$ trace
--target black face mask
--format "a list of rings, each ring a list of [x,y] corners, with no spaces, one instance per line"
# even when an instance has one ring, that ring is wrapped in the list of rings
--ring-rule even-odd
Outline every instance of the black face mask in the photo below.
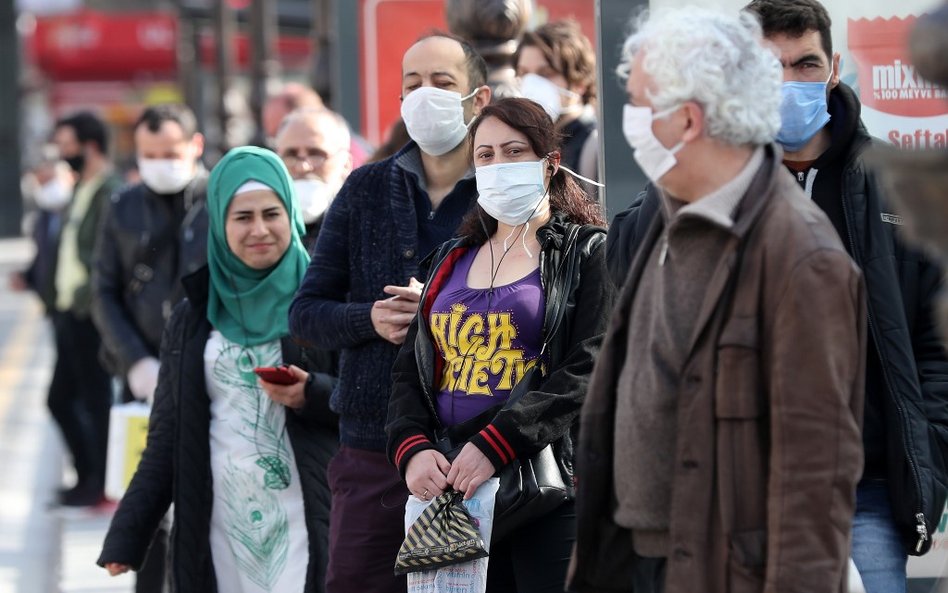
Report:
[[[85,155],[81,152],[75,155],[63,158],[64,161],[69,165],[71,169],[77,173],[81,173],[84,167],[85,163]]]

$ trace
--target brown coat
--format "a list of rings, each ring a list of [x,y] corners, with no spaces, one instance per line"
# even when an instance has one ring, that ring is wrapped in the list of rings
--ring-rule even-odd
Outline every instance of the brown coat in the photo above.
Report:
[[[677,431],[666,593],[845,592],[856,484],[862,470],[863,450],[860,434],[865,360],[865,294],[860,272],[847,255],[828,219],[802,192],[780,163],[776,149],[767,147],[765,160],[740,205],[727,254],[708,285],[678,390]],[[657,216],[637,255],[614,310],[582,412],[577,469],[577,541],[568,577],[569,589],[584,592],[631,591],[629,570],[632,548],[629,532],[613,523],[613,455],[616,384],[626,356],[628,309],[643,267],[664,223]],[[740,261],[738,282],[730,283]]]

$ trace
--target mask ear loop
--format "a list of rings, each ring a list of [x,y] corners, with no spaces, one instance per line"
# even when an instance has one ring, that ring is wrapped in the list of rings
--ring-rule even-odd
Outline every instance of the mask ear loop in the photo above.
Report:
[[[477,87],[468,95],[461,98],[460,100],[462,103],[467,100],[473,97],[477,94],[481,87]],[[478,115],[474,114],[469,122],[464,123],[465,128],[469,130],[471,126],[474,122],[477,119]]]
[[[577,173],[564,165],[560,164],[559,168],[565,171],[575,178],[600,188],[605,188],[604,184],[593,180],[583,176]]]

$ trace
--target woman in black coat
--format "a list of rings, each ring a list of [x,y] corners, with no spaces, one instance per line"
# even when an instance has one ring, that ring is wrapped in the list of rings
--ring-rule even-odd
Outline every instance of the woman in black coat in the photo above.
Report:
[[[159,377],[146,446],[140,464],[110,526],[98,563],[115,575],[139,567],[162,517],[174,502],[170,571],[174,590],[185,592],[323,591],[327,553],[329,495],[325,467],[337,447],[336,417],[327,409],[335,360],[328,354],[303,351],[288,338],[287,309],[309,261],[300,239],[303,226],[285,165],[271,152],[253,148],[232,150],[212,172],[208,194],[209,227],[208,266],[184,280],[187,299],[176,307],[163,336]],[[288,364],[291,384],[281,385],[257,379],[255,368]]]

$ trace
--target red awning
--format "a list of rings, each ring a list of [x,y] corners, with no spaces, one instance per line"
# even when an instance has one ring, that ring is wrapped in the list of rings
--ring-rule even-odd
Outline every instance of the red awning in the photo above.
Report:
[[[37,65],[47,76],[56,81],[103,81],[143,79],[170,79],[176,75],[176,48],[178,37],[177,15],[166,12],[138,12],[106,13],[90,11],[82,11],[71,14],[37,18],[35,31],[28,43]],[[281,37],[277,41],[277,55],[285,68],[304,67],[311,52],[311,44],[309,38]],[[234,53],[238,67],[248,67],[250,59],[250,44],[247,34],[240,33],[234,36]],[[203,64],[214,64],[214,38],[207,32],[201,36],[200,54]]]
[[[171,13],[125,13],[109,14],[84,11],[72,14],[38,18],[32,41],[32,53],[40,69],[51,78],[60,81],[104,80],[122,80],[141,77],[173,77],[176,69],[177,18]]]

